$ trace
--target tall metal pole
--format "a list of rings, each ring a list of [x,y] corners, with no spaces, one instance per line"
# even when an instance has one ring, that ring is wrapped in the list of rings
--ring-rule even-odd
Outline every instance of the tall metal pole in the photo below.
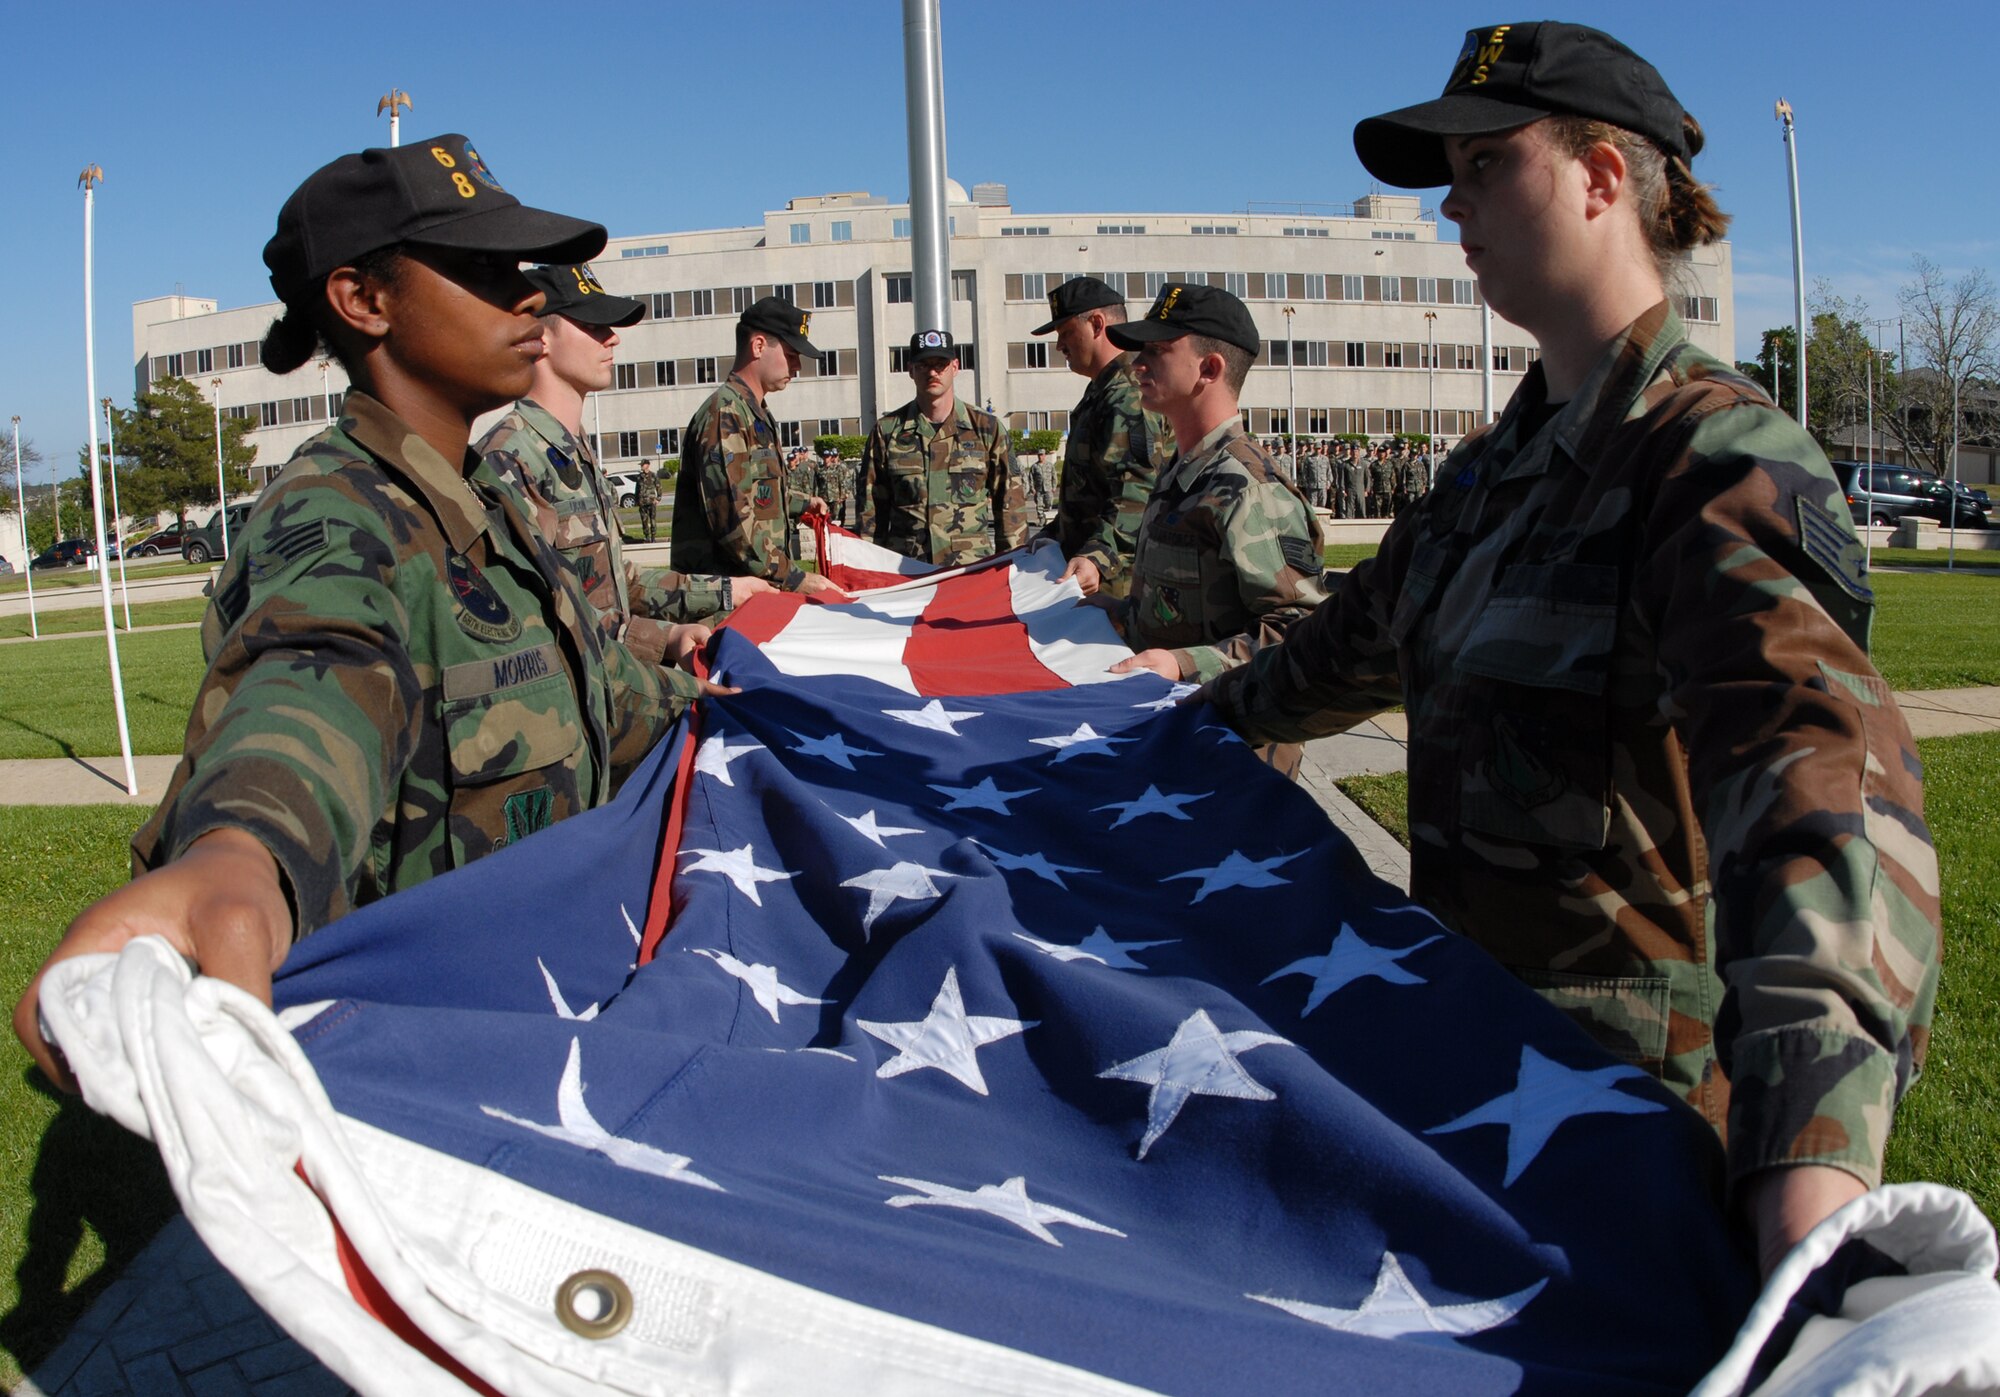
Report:
[[[1494,419],[1494,391],[1492,341],[1492,314],[1490,308],[1482,300],[1483,347],[1482,352],[1482,423],[1490,425]]]
[[[913,306],[917,329],[949,330],[949,268],[948,257],[941,38],[938,0],[903,0],[906,118],[911,191]]]
[[[1958,496],[1959,480],[1959,441],[1960,375],[1953,374],[1952,381],[1951,465],[1948,501],[1949,525],[1947,571],[1955,570],[1955,549],[1957,524],[1960,508]]]
[[[136,796],[138,792],[114,622],[109,572],[105,559],[106,527],[97,446],[97,401],[94,361],[94,185],[104,179],[101,168],[93,164],[84,170],[77,181],[84,191],[84,283],[88,440],[93,513],[99,556],[99,583],[116,720],[119,731],[128,796]]]
[[[1873,391],[1874,346],[1870,344],[1871,351],[1867,364],[1865,378],[1867,401],[1867,457],[1869,489],[1863,496],[1868,502],[1864,510],[1864,536],[1866,565],[1872,571],[1873,512],[1871,499],[1875,476],[1875,445]]]
[[[410,110],[413,105],[407,92],[393,88],[378,100],[377,117],[386,111],[390,118],[390,147],[399,146],[399,109]]]
[[[1299,474],[1300,466],[1298,459],[1298,430],[1296,418],[1295,342],[1292,337],[1292,327],[1295,307],[1288,305],[1281,308],[1286,324],[1288,384],[1287,433],[1290,439],[1290,453],[1293,459],[1293,473],[1295,477]]]
[[[119,556],[118,560],[119,584],[125,619],[125,629],[129,632],[132,628],[126,568],[127,543],[119,501],[111,398],[105,397],[101,402],[105,420],[107,465],[111,486],[112,514],[118,533]]]
[[[1437,431],[1435,396],[1436,375],[1435,328],[1437,318],[1435,311],[1425,311],[1428,337],[1427,357],[1428,381],[1428,412],[1426,426],[1427,450],[1435,459]]]
[[[13,457],[17,487],[17,508],[21,522],[21,530],[24,553],[24,577],[26,581],[28,602],[31,619],[31,638],[39,638],[38,620],[35,609],[32,575],[32,549],[28,547],[27,518],[25,510],[24,473],[21,459],[19,425],[20,416],[12,415],[13,444],[14,452]]]
[[[1902,436],[1904,465],[1911,465],[1914,459],[1910,444],[1909,399],[1907,394],[1905,378],[1907,362],[1904,323],[1899,317],[1897,321],[1899,335],[1898,380],[1899,396],[1902,400],[1903,418],[1903,429]]]
[[[220,377],[211,379],[211,392],[214,421],[218,491],[218,517],[223,560],[227,560],[230,550],[227,513],[226,486],[224,476],[223,443],[219,397],[221,382]]]
[[[1795,311],[1795,372],[1797,420],[1803,429],[1808,417],[1807,337],[1802,224],[1798,179],[1796,137],[1792,107],[1781,98],[1776,104],[1776,115],[1782,126],[1787,155],[1791,208],[1791,225],[1794,271]]]

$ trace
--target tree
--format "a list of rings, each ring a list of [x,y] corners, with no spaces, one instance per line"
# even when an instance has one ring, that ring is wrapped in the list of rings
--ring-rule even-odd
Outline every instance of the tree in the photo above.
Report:
[[[1837,455],[1836,446],[1851,449],[1856,438],[1865,435],[1871,397],[1878,431],[1898,422],[1902,386],[1890,374],[1895,362],[1893,353],[1877,357],[1866,330],[1868,307],[1864,301],[1850,301],[1836,294],[1823,278],[1816,283],[1812,299],[1807,353],[1808,431],[1829,455]],[[1871,376],[1870,357],[1876,358]]]
[[[214,410],[190,381],[168,376],[137,396],[133,411],[114,410],[115,435],[120,457],[131,463],[119,479],[120,504],[135,516],[171,509],[184,527],[189,505],[216,502],[216,446]],[[245,441],[253,423],[248,418],[223,420],[222,444],[226,484],[231,493],[249,489],[248,467],[255,461],[255,448]]]
[[[13,512],[16,506],[15,492],[17,468],[22,465],[32,470],[42,464],[43,457],[31,438],[21,438],[19,463],[14,460],[14,437],[10,425],[4,435],[0,435],[0,490],[4,490],[4,505],[0,505],[0,512]]]
[[[1765,330],[1762,334],[1758,356],[1755,361],[1738,361],[1737,370],[1761,386],[1782,410],[1785,402],[1784,388],[1786,383],[1793,385],[1791,401],[1796,402],[1796,333],[1793,327],[1778,327]]]
[[[1999,427],[1992,390],[2000,373],[2000,298],[1989,275],[1980,268],[1951,281],[1939,267],[1920,254],[1912,262],[1913,280],[1902,287],[1898,296],[1913,362],[1922,368],[1907,375],[1913,455],[1921,449],[1941,476],[1952,476],[1955,443],[1992,437]]]

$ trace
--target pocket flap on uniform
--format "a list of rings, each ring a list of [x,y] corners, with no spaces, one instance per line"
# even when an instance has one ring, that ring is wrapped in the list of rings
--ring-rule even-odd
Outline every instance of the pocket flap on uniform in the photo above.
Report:
[[[1455,664],[1468,672],[1523,685],[1600,695],[1606,688],[1617,625],[1617,569],[1608,566],[1557,563],[1513,566],[1502,574],[1495,592],[1459,652]]]
[[[1650,976],[1594,977],[1509,965],[1509,971],[1583,1028],[1601,1047],[1622,1060],[1658,1075],[1663,1068],[1668,1036],[1671,985],[1668,978]]]
[[[448,758],[458,782],[478,785],[537,769],[568,758],[584,740],[573,687],[552,645],[542,645],[497,658],[451,666],[445,673],[444,727]]]

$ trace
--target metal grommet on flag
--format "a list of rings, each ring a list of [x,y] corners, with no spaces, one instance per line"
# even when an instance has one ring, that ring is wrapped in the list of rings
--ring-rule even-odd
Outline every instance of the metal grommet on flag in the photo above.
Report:
[[[555,1295],[555,1311],[558,1319],[566,1328],[584,1338],[595,1340],[608,1339],[622,1330],[633,1315],[633,1302],[629,1287],[617,1276],[607,1271],[591,1269],[577,1272],[565,1279]]]

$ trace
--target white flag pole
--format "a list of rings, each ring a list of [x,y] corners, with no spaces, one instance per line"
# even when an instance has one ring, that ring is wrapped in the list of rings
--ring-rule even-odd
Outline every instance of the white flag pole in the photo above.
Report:
[[[93,164],[80,173],[78,184],[84,189],[84,283],[88,440],[93,513],[98,550],[101,598],[116,719],[121,743],[127,795],[138,796],[138,792],[114,622],[109,571],[105,556],[107,537],[100,465],[97,450],[97,401],[94,361],[93,219],[94,213],[94,186],[104,178],[101,168]]]
[[[1808,358],[1802,224],[1798,179],[1796,136],[1792,109],[1787,101],[1779,99],[1776,104],[1776,114],[1781,123],[1786,147],[1791,207],[1791,229],[1794,267],[1796,416],[1801,428],[1806,427],[1808,418]]]
[[[126,630],[130,633],[132,626],[126,568],[126,556],[129,550],[119,503],[112,409],[112,399],[106,396],[101,402],[105,418],[107,450],[107,468],[110,476],[113,522],[118,531],[119,555],[118,559],[119,583]]]
[[[31,638],[39,638],[38,620],[35,609],[32,567],[25,565],[32,562],[32,549],[28,547],[27,516],[25,511],[24,472],[20,451],[19,414],[11,417],[13,437],[13,457],[17,487],[17,509],[19,514],[24,552],[24,571],[31,622]]]

